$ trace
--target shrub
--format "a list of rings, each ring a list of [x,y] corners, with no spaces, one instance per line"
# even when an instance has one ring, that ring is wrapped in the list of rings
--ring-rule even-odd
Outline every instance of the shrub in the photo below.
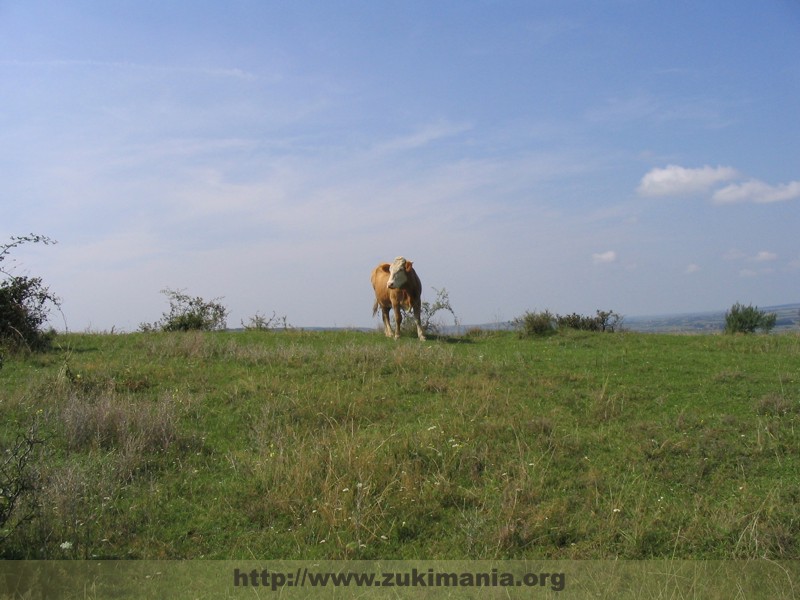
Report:
[[[25,243],[41,243],[48,245],[57,243],[46,236],[31,234],[23,237],[12,237],[10,242],[0,245],[0,275],[5,275],[6,279],[0,283],[0,345],[13,351],[23,348],[33,351],[44,350],[48,348],[55,334],[52,330],[46,332],[42,329],[48,317],[50,307],[60,308],[60,301],[43,283],[41,278],[36,277],[16,276],[2,264],[13,249]]]
[[[615,332],[622,322],[622,317],[613,311],[605,311],[597,310],[594,317],[587,316],[574,313],[565,316],[557,315],[556,318],[559,328],[564,327],[577,330],[588,331]]]
[[[596,310],[596,322],[597,320],[599,330],[605,332],[615,332],[622,324],[623,317],[613,311],[606,311]]]
[[[421,325],[426,332],[436,335],[441,333],[443,327],[439,321],[435,319],[437,313],[448,312],[452,315],[455,327],[458,327],[459,320],[450,303],[448,292],[445,288],[440,289],[432,288],[436,293],[436,299],[432,302],[423,301],[421,304]],[[416,324],[410,312],[404,310],[405,317],[401,326],[403,332],[416,332]]]
[[[423,327],[425,330],[435,334],[440,332],[441,326],[434,318],[438,312],[449,312],[453,318],[455,327],[458,327],[459,321],[450,303],[448,292],[444,287],[440,290],[433,288],[436,293],[436,298],[432,303],[422,302],[421,313]]]
[[[227,308],[220,303],[218,298],[208,301],[200,297],[191,297],[182,290],[172,290],[168,288],[161,292],[168,297],[170,304],[170,311],[163,314],[162,319],[152,324],[140,324],[139,331],[184,331],[201,330],[208,331],[226,329]]]
[[[287,331],[293,327],[289,324],[286,315],[278,317],[274,310],[273,314],[268,318],[258,312],[250,318],[249,322],[240,321],[243,329],[246,331],[274,331],[280,329]]]
[[[24,432],[19,434],[12,444],[0,448],[0,542],[4,541],[17,526],[33,518],[36,504],[31,499],[39,489],[40,483],[39,470],[34,466],[40,459],[37,454],[42,442],[37,421]],[[4,551],[0,546],[0,556]]]
[[[519,331],[522,337],[528,337],[548,335],[560,329],[570,329],[582,331],[615,332],[622,322],[622,317],[613,311],[605,311],[597,310],[596,315],[592,317],[575,313],[564,315],[553,314],[546,310],[542,312],[526,312],[523,316],[516,319],[512,322]]]
[[[597,318],[574,313],[564,316],[557,316],[557,323],[560,328],[566,327],[567,328],[584,331],[599,331],[600,325]]]
[[[558,327],[558,321],[557,316],[552,314],[549,310],[539,312],[533,312],[527,311],[520,317],[514,319],[513,323],[522,337],[539,337],[549,335],[555,333]]]
[[[725,332],[730,334],[741,333],[754,333],[757,329],[761,329],[766,333],[772,330],[776,324],[777,316],[775,313],[767,313],[751,305],[745,306],[739,303],[735,303],[725,315]]]

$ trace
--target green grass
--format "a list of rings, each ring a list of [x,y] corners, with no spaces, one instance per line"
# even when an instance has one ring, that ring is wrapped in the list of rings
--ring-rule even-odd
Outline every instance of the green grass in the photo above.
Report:
[[[800,559],[800,337],[795,334],[764,336],[701,336],[568,333],[531,341],[503,332],[427,342],[354,332],[71,334],[57,337],[58,351],[6,360],[0,374],[0,438],[6,446],[35,422],[43,442],[32,470],[37,476],[32,519],[4,532],[0,555],[10,558],[457,559],[532,558],[595,559],[609,558]]]

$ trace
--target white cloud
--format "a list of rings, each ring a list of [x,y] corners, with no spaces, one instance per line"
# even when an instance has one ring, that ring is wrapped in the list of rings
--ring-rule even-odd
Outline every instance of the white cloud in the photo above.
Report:
[[[593,253],[592,258],[594,264],[606,264],[615,262],[617,259],[617,254],[614,250],[610,250],[602,253]]]
[[[613,98],[608,100],[603,106],[590,110],[587,114],[588,121],[597,123],[634,121],[643,119],[652,118],[658,113],[659,109],[658,105],[654,98],[648,95],[640,95],[623,98]]]
[[[779,260],[779,255],[773,252],[764,250],[760,251],[753,255],[747,254],[736,249],[732,249],[722,256],[725,260],[738,261],[742,265],[739,271],[740,278],[754,278],[766,275],[774,274],[777,269],[769,264]]]
[[[726,252],[722,257],[726,260],[738,260],[746,258],[746,254],[743,252],[735,248],[732,248]]]
[[[444,122],[438,122],[423,127],[417,131],[411,134],[402,136],[379,144],[374,150],[376,152],[387,152],[415,150],[428,145],[441,139],[456,136],[470,130],[472,126],[465,124],[456,124]]]
[[[698,265],[693,263],[687,266],[685,271],[687,274],[691,274],[699,272],[702,268]]]
[[[676,165],[669,165],[663,168],[654,168],[643,177],[637,190],[641,196],[668,196],[692,194],[705,191],[717,183],[730,180],[738,177],[738,172],[734,168],[721,166],[715,167],[705,166],[701,168],[687,168]]]
[[[757,262],[767,262],[777,260],[778,255],[774,253],[766,251],[761,251],[750,260]]]
[[[176,75],[194,75],[251,80],[257,80],[257,75],[238,68],[202,68],[180,67],[169,65],[149,64],[118,61],[108,61],[73,59],[57,59],[40,61],[18,60],[0,60],[0,65],[5,66],[42,69],[105,69],[119,71],[138,71]]]
[[[769,262],[777,260],[779,258],[776,253],[764,250],[760,251],[756,254],[751,256],[737,249],[731,249],[722,256],[726,260],[751,262]]]
[[[752,202],[761,204],[786,201],[800,198],[800,181],[793,181],[787,184],[773,186],[758,180],[752,179],[743,183],[729,185],[715,192],[711,200],[716,204],[727,204]]]

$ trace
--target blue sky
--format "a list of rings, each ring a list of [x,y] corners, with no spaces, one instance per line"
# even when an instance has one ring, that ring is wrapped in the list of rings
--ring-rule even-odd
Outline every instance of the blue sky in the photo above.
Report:
[[[636,0],[580,1],[337,2],[209,1],[74,1],[0,0],[0,237],[36,232],[58,240],[58,246],[21,248],[15,255],[25,272],[41,276],[60,297],[71,330],[135,330],[140,323],[156,321],[167,308],[164,287],[217,299],[230,308],[229,326],[274,311],[296,326],[373,326],[370,271],[378,263],[402,254],[415,263],[428,300],[444,287],[462,323],[491,322],[546,308],[559,313],[612,309],[628,316],[721,309],[738,302],[766,305],[800,301],[800,3],[794,0],[675,2]]]

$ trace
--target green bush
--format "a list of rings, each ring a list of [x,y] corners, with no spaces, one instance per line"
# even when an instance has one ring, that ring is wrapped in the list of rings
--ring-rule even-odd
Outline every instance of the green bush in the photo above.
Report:
[[[564,315],[553,314],[546,310],[542,312],[527,312],[512,322],[523,337],[531,337],[548,335],[562,329],[570,329],[582,331],[613,332],[619,328],[622,322],[622,317],[613,311],[596,311],[596,315],[592,317],[575,313]]]
[[[560,328],[564,327],[577,330],[588,331],[599,331],[599,323],[596,317],[591,317],[574,313],[565,316],[557,315],[557,323]]]
[[[558,321],[557,316],[552,314],[549,310],[539,312],[533,312],[527,311],[520,317],[516,318],[513,322],[522,337],[539,337],[554,334],[558,328]]]
[[[139,326],[140,331],[186,331],[201,330],[208,331],[226,329],[227,309],[219,302],[219,298],[209,301],[205,300],[201,297],[192,297],[186,294],[181,290],[172,290],[168,288],[161,292],[168,297],[170,304],[170,309],[168,313],[164,313],[161,320],[151,324],[144,323]]]
[[[622,317],[613,311],[605,311],[597,310],[596,315],[592,317],[575,313],[565,316],[557,315],[556,319],[559,328],[568,328],[583,331],[592,331],[615,332],[622,322]]]
[[[33,243],[54,244],[54,241],[44,236],[32,234],[28,236],[12,237],[10,242],[0,245],[0,274],[6,277],[0,284],[0,346],[12,351],[23,349],[38,351],[48,349],[55,334],[52,330],[44,331],[43,327],[47,320],[51,306],[60,307],[60,300],[52,293],[39,277],[16,276],[2,264],[13,249],[25,243]]]
[[[741,333],[754,333],[757,329],[761,329],[766,333],[770,332],[775,326],[777,318],[776,313],[767,313],[751,305],[745,306],[739,303],[735,303],[725,315],[725,332],[730,334]]]

